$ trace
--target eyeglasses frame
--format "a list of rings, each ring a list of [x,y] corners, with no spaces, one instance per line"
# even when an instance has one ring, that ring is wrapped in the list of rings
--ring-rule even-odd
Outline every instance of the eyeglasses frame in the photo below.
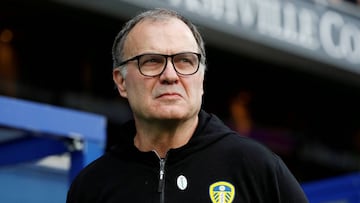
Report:
[[[156,77],[162,74],[165,71],[168,61],[169,56],[171,58],[171,62],[174,68],[174,69],[178,75],[186,76],[196,74],[194,73],[198,72],[201,61],[201,56],[203,56],[199,53],[193,52],[180,52],[178,53],[169,55],[165,54],[153,53],[145,53],[138,55],[119,63],[118,66],[119,67],[120,67],[126,64],[131,61],[137,60],[137,66],[140,73],[145,76],[150,77]],[[140,66],[139,62],[140,63],[139,59],[143,56],[146,55],[150,55],[152,54],[162,56],[166,58],[164,66],[162,70],[159,74],[155,75],[147,75],[142,72]],[[177,71],[176,66],[175,66],[173,61],[175,56],[179,55],[181,54],[195,54],[198,58],[198,64],[196,69],[193,73],[189,74],[183,74]]]

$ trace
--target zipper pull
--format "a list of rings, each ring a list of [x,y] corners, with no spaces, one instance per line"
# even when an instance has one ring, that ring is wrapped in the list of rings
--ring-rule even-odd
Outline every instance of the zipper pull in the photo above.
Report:
[[[161,158],[160,161],[159,179],[158,192],[163,192],[164,188],[165,179],[164,178],[165,174],[164,170],[166,169],[164,169],[165,165],[165,159],[163,158]]]

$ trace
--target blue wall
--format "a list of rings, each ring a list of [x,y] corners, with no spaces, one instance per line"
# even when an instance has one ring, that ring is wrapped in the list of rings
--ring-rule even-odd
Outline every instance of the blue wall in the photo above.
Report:
[[[65,203],[66,199],[66,194],[68,187],[68,176],[67,171],[63,170],[50,168],[31,164],[22,164],[13,166],[0,167],[0,202],[3,203]]]

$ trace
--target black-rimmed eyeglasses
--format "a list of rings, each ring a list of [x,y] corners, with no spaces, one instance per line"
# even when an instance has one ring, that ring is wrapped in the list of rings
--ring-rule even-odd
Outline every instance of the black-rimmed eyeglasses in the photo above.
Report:
[[[131,61],[137,60],[139,70],[142,75],[152,77],[160,75],[163,73],[167,65],[168,58],[170,57],[173,66],[176,72],[180,75],[190,75],[194,74],[198,71],[201,57],[201,54],[193,52],[184,52],[171,55],[149,53],[138,55],[129,59],[119,63],[119,66],[122,66],[127,63]]]

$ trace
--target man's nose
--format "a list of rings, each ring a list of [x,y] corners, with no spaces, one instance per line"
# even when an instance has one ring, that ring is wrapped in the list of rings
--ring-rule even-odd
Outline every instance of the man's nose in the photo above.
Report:
[[[178,74],[175,68],[175,66],[172,61],[172,58],[171,57],[167,57],[166,62],[164,69],[164,70],[161,75],[160,77],[164,77],[170,79],[176,78],[176,79],[178,78]]]

